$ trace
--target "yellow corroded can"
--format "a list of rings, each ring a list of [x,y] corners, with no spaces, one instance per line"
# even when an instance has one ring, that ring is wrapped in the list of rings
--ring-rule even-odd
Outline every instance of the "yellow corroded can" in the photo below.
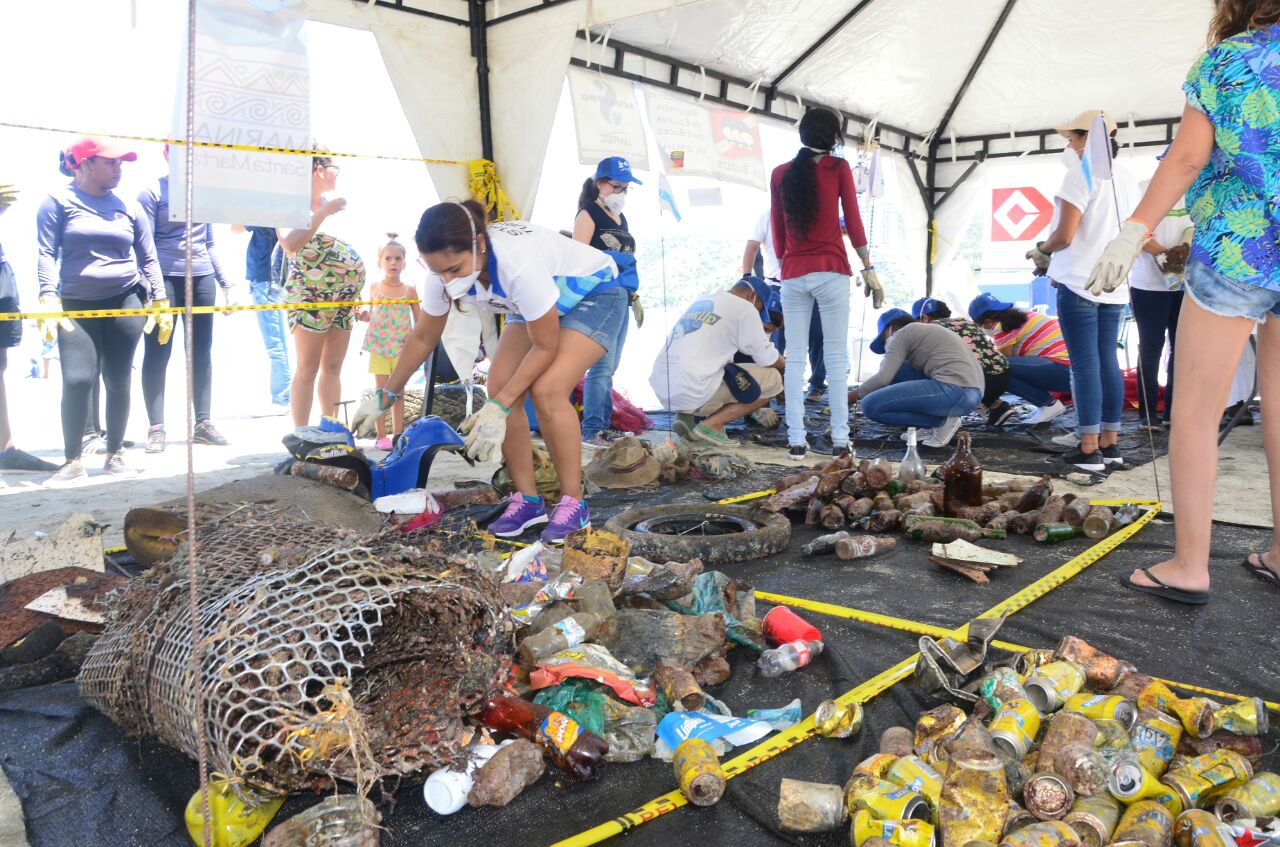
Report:
[[[1153,707],[1140,707],[1137,722],[1133,728],[1131,734],[1134,749],[1144,769],[1157,777],[1164,774],[1182,736],[1183,728],[1180,723],[1169,715]]]
[[[848,816],[854,815],[859,808],[867,808],[861,799],[866,795],[873,792],[890,793],[902,787],[892,782],[878,778],[871,774],[854,771],[850,776],[843,789]]]
[[[1153,708],[1169,714],[1177,716],[1186,732],[1197,738],[1205,738],[1212,734],[1214,727],[1214,704],[1207,699],[1199,697],[1179,698],[1165,683],[1153,679],[1138,695],[1138,707]]]
[[[819,704],[814,714],[815,732],[821,736],[841,739],[848,738],[860,730],[863,720],[863,707],[858,703],[839,704],[834,700],[826,700]]]
[[[875,790],[862,793],[855,802],[856,808],[865,809],[880,819],[895,820],[918,819],[933,822],[929,805],[923,796],[909,788],[894,785],[889,782],[887,791]]]
[[[1039,732],[1041,720],[1040,714],[1029,699],[1014,698],[1004,702],[1000,710],[994,717],[988,727],[994,746],[1012,758],[1021,758],[1026,755]]]
[[[987,751],[976,751],[951,758],[943,779],[938,808],[937,820],[944,845],[965,844],[973,840],[996,841],[1000,839],[1009,810],[1009,798],[1003,760],[997,754]]]
[[[1229,827],[1212,814],[1201,809],[1190,809],[1174,820],[1173,837],[1176,847],[1236,847],[1236,840]]]
[[[1231,705],[1220,708],[1213,712],[1213,723],[1214,731],[1223,730],[1240,736],[1260,736],[1268,733],[1268,716],[1265,704],[1260,698],[1250,698]]]
[[[1052,821],[1038,822],[1022,828],[1012,833],[999,842],[999,847],[1082,847],[1079,837],[1074,829],[1061,821]]]
[[[1058,710],[1069,697],[1077,693],[1084,687],[1085,673],[1079,666],[1072,662],[1061,660],[1042,665],[1023,683],[1028,698],[1038,711],[1046,713]]]
[[[1106,791],[1093,796],[1077,796],[1068,814],[1063,818],[1063,822],[1070,826],[1077,832],[1083,847],[1100,847],[1109,843],[1112,835],[1120,819],[1122,808],[1120,803]]]
[[[690,737],[678,745],[673,757],[673,765],[677,782],[681,791],[691,803],[701,806],[713,805],[721,799],[725,789],[725,778],[718,758],[713,747],[706,741]]]
[[[1021,681],[1025,681],[1029,677],[1040,667],[1056,660],[1054,650],[1032,649],[1017,655],[1015,659],[1015,669]]]
[[[890,781],[918,792],[927,800],[932,808],[936,811],[941,793],[942,781],[941,775],[917,756],[912,755],[901,758],[890,766],[886,773],[886,778]]]
[[[1142,800],[1131,804],[1122,816],[1112,837],[1112,847],[1170,847],[1172,839],[1173,814],[1163,806],[1152,801]]]
[[[853,770],[857,773],[869,774],[879,779],[883,779],[891,766],[897,761],[898,757],[888,753],[876,753],[860,762]]]
[[[1253,776],[1252,768],[1248,761],[1238,753],[1224,748],[1209,754],[1193,758],[1186,766],[1166,773],[1161,782],[1171,788],[1179,797],[1185,810],[1196,808],[1211,801],[1234,788],[1246,785]]]
[[[1124,804],[1132,804],[1142,800],[1150,800],[1162,805],[1174,816],[1180,814],[1184,808],[1182,800],[1172,788],[1163,784],[1157,778],[1144,768],[1136,758],[1131,757],[1120,760],[1113,766],[1108,786],[1111,793]]]
[[[878,837],[896,847],[935,847],[935,828],[926,821],[916,819],[898,820],[885,820],[877,819],[867,810],[860,810],[854,815],[850,829],[850,842],[853,847],[861,847],[869,838]]]
[[[1280,815],[1280,776],[1271,772],[1259,772],[1245,785],[1230,789],[1217,800],[1214,811],[1220,819],[1228,823],[1238,818],[1254,818]]]
[[[922,713],[916,724],[914,738],[914,750],[919,757],[926,762],[933,765],[945,759],[944,744],[961,728],[968,718],[964,711],[951,704],[945,704]]]
[[[1137,716],[1137,710],[1132,701],[1117,695],[1099,695],[1084,693],[1077,693],[1068,698],[1062,708],[1066,711],[1076,712],[1096,721],[1103,719],[1119,721],[1128,730],[1134,726]]]

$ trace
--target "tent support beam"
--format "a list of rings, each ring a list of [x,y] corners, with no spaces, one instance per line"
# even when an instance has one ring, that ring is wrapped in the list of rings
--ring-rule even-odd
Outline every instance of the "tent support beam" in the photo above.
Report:
[[[488,26],[495,26],[528,14],[539,12],[549,8],[567,3],[578,2],[578,0],[542,0],[539,4],[494,18],[488,22]]]
[[[957,188],[961,186],[976,170],[982,162],[981,158],[971,162],[967,169],[963,172],[959,178],[942,192],[934,205],[935,211],[945,203]]]
[[[489,71],[487,56],[487,35],[486,4],[485,0],[468,0],[469,22],[471,38],[471,53],[476,61],[477,71],[477,92],[479,112],[482,157],[491,161],[494,157]]]
[[[468,20],[413,7],[405,4],[404,0],[374,0],[374,6],[416,15],[461,26],[471,26]],[[353,2],[365,3],[367,0],[353,0]]]
[[[772,96],[776,95],[777,88],[790,76],[830,40],[835,35],[870,5],[873,0],[859,0],[854,7],[807,48],[772,81],[769,87]]]

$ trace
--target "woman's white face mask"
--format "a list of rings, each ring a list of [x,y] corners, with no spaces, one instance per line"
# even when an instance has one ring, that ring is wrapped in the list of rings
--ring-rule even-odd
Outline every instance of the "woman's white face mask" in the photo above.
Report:
[[[429,270],[441,280],[447,296],[454,301],[469,293],[478,280],[482,269],[476,239],[472,243],[470,271],[465,273],[459,273],[446,280],[446,277],[455,263],[449,254],[443,252],[427,256],[424,262]],[[430,260],[439,257],[436,262]]]
[[[626,202],[626,194],[622,193],[615,193],[600,197],[601,201],[609,211],[615,214],[621,214]]]

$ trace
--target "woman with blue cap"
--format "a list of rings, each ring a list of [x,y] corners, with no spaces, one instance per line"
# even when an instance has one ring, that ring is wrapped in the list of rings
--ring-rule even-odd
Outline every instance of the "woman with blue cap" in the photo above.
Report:
[[[1038,312],[1028,312],[1015,308],[1013,303],[1001,301],[990,293],[982,293],[971,301],[968,308],[969,318],[985,331],[993,334],[994,343],[1010,364],[1011,374],[1009,391],[1038,407],[1020,420],[1024,424],[1038,424],[1052,420],[1065,412],[1065,405],[1050,392],[1066,393],[1071,390],[1070,360],[1057,318]]]
[[[916,320],[940,326],[957,334],[978,362],[984,374],[984,392],[980,403],[988,411],[988,424],[994,426],[1002,425],[1012,417],[1015,411],[1012,405],[1001,398],[1010,385],[1010,372],[1008,360],[996,348],[993,342],[978,325],[962,317],[953,317],[949,307],[944,301],[930,297],[923,297],[916,300],[912,307],[912,315]]]
[[[584,386],[582,431],[584,443],[603,446],[622,434],[610,427],[612,412],[612,381],[629,328],[625,313],[629,302],[639,330],[643,322],[643,310],[639,300],[635,256],[635,242],[623,212],[630,185],[642,185],[641,181],[634,177],[628,160],[618,155],[600,160],[594,175],[584,182],[578,201],[578,212],[574,222],[573,239],[602,251],[613,258],[619,269],[619,283],[627,292],[627,299],[618,301],[621,312],[616,338],[612,339],[608,350],[587,373]]]
[[[975,410],[982,396],[984,377],[977,360],[958,335],[940,326],[917,322],[905,310],[894,308],[881,313],[877,323],[878,333],[870,345],[871,351],[884,356],[879,371],[848,394],[849,403],[859,402],[862,413],[871,420],[896,426],[929,428],[922,441],[925,446],[946,447],[960,427],[961,417]]]

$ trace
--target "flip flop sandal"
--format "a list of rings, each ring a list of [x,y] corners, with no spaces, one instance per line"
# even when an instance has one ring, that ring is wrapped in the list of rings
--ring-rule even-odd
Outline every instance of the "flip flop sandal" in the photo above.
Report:
[[[1262,557],[1263,553],[1252,553],[1242,561],[1244,566],[1253,574],[1274,585],[1280,585],[1280,578],[1273,571],[1266,567]],[[1257,556],[1258,561],[1257,565],[1253,564],[1249,559],[1254,556]]]
[[[1145,568],[1140,568],[1140,572],[1153,582],[1155,586],[1148,586],[1133,582],[1130,577],[1121,577],[1121,583],[1134,590],[1189,605],[1203,605],[1209,602],[1210,596],[1209,591],[1191,591],[1168,586],[1152,574]]]

